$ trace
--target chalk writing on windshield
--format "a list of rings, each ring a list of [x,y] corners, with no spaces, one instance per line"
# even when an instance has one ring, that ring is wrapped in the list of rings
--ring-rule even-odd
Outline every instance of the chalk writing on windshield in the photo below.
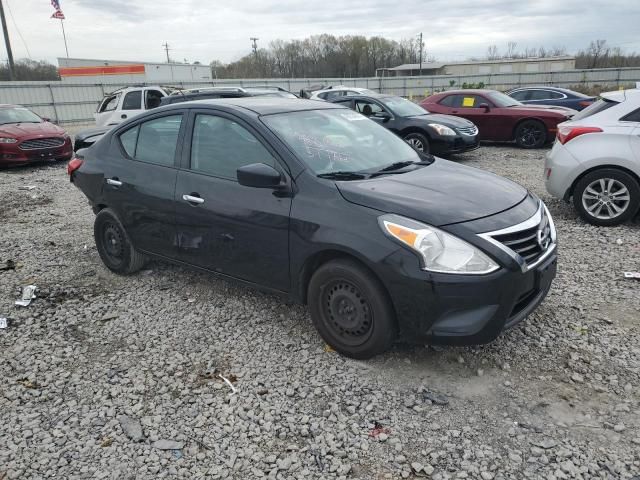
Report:
[[[310,158],[327,161],[331,165],[335,162],[349,162],[349,157],[346,153],[338,151],[330,147],[335,147],[335,140],[328,136],[321,140],[319,138],[304,134],[299,133],[297,136],[298,141],[304,145],[306,153]]]

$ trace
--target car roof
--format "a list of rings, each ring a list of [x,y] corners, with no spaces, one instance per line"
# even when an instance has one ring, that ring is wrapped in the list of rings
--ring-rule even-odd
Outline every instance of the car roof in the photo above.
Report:
[[[486,94],[492,92],[497,92],[496,90],[488,89],[458,89],[456,90],[448,90],[444,92],[439,93],[438,95],[453,94]]]
[[[601,93],[601,97],[605,99],[617,102],[622,102],[628,100],[636,101],[640,101],[640,89],[629,89],[625,90],[618,90],[609,92]]]
[[[15,108],[25,108],[20,105],[8,104],[0,104],[0,108],[4,109]]]
[[[226,106],[233,110],[247,110],[259,115],[266,115],[289,112],[328,109],[345,108],[332,103],[315,100],[298,99],[279,97],[245,97],[243,98],[209,99],[182,103],[175,105],[176,109],[186,105],[213,106]]]
[[[583,96],[587,99],[588,95],[583,94],[580,92],[575,91],[565,88],[552,86],[539,85],[535,86],[527,86],[515,88],[508,91],[511,92],[526,90],[547,90],[559,92],[566,93],[574,95]]]
[[[336,99],[332,99],[331,102],[338,103],[353,99],[358,99],[360,100],[369,98],[374,99],[390,98],[394,98],[401,97],[398,95],[374,93],[373,94],[359,95],[350,95],[339,97]]]

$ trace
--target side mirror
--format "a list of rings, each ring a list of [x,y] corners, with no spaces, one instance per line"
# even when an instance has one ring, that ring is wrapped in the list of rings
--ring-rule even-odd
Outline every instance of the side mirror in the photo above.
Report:
[[[486,103],[480,103],[478,106],[478,108],[483,108],[485,112],[485,113],[490,111],[490,106]]]
[[[260,188],[270,188],[275,189],[282,186],[282,175],[274,168],[263,163],[256,163],[244,166],[237,169],[237,177],[239,184],[249,187]]]
[[[382,119],[385,122],[389,121],[391,119],[391,115],[387,112],[383,111],[379,112],[374,113],[374,117]]]
[[[45,122],[51,122],[51,119],[47,117],[41,117],[41,119]]]

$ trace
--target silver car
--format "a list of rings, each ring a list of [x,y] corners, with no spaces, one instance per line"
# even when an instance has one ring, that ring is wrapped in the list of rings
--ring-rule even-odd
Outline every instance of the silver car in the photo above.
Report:
[[[599,100],[576,115],[569,121],[559,124],[556,141],[545,162],[545,178],[547,191],[556,197],[572,202],[580,216],[589,223],[601,226],[617,225],[630,219],[638,213],[640,206],[640,89],[603,93]]]

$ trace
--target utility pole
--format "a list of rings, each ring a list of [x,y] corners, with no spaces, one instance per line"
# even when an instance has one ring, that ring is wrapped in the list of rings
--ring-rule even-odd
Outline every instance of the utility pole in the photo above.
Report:
[[[0,0],[0,17],[3,30],[5,43],[8,59],[8,63],[9,71],[8,69],[9,77],[10,81],[14,79],[14,73],[15,69],[13,56],[10,43],[9,35],[6,22],[2,0]]]
[[[252,49],[255,56],[257,57],[257,42],[259,39],[260,38],[252,37],[250,39],[252,42]]]
[[[171,63],[170,60],[169,53],[170,47],[169,49],[169,45],[166,41],[165,44],[162,45],[166,51],[167,63]]]
[[[419,75],[422,76],[422,70],[423,50],[423,35],[422,31],[419,35],[419,46],[420,50],[419,55]]]

